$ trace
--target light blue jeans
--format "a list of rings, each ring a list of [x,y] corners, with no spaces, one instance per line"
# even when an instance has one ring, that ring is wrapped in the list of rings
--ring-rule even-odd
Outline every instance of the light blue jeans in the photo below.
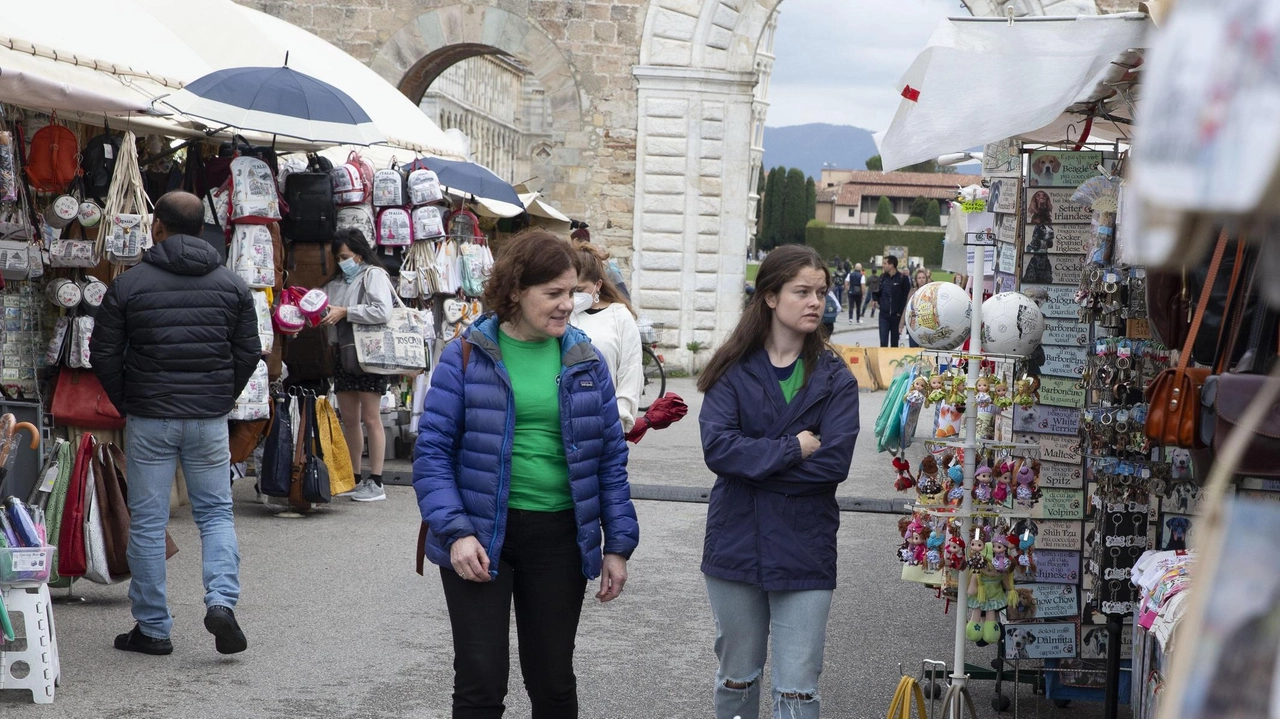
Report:
[[[132,575],[129,593],[134,617],[146,637],[168,638],[173,624],[166,600],[165,532],[169,519],[171,489],[179,461],[182,466],[194,520],[201,534],[205,607],[220,605],[233,609],[239,597],[239,549],[234,529],[230,475],[230,455],[227,419],[155,419],[130,416],[127,421],[126,440],[128,499],[131,517],[127,554]]]
[[[772,642],[773,718],[778,719],[819,719],[818,679],[822,669],[826,628],[833,592],[829,590],[781,591],[764,592],[755,585],[705,576],[717,631],[715,650],[719,662],[714,697],[716,719],[758,719],[760,712],[760,683],[770,638]]]

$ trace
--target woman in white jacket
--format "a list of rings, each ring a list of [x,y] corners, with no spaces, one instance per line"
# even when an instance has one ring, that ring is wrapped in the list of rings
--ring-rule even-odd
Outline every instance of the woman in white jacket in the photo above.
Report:
[[[342,229],[335,232],[331,250],[339,268],[325,288],[331,304],[320,325],[327,327],[334,357],[333,387],[337,396],[344,434],[351,456],[357,487],[349,496],[355,501],[368,502],[385,500],[386,495],[381,482],[386,439],[381,419],[381,399],[389,388],[389,376],[361,372],[354,360],[354,332],[351,324],[378,325],[388,322],[393,304],[394,289],[389,274],[380,263],[362,232],[357,229]],[[361,457],[366,432],[371,473],[366,480],[361,476]]]
[[[604,357],[614,382],[618,408],[624,432],[629,432],[635,423],[644,382],[642,363],[642,349],[635,314],[629,303],[614,284],[608,280],[605,267],[608,257],[601,249],[587,242],[575,242],[575,264],[578,275],[574,298],[575,308],[569,322],[585,332]]]

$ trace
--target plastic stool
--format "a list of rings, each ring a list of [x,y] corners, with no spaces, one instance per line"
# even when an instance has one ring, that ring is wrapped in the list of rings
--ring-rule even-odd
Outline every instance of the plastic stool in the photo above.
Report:
[[[31,587],[21,586],[3,588],[3,596],[16,636],[14,642],[4,643],[0,636],[0,689],[26,689],[32,692],[34,703],[47,704],[54,702],[55,687],[60,683],[60,665],[50,597],[46,583]],[[20,612],[21,620],[16,617]]]

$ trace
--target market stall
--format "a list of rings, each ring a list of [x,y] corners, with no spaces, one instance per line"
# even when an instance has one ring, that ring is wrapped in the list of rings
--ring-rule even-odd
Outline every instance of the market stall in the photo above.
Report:
[[[160,195],[173,190],[192,191],[205,202],[204,237],[253,292],[263,357],[230,417],[232,461],[256,460],[257,486],[280,515],[305,513],[351,485],[353,469],[329,394],[332,354],[318,323],[328,302],[322,288],[336,271],[329,244],[337,228],[359,227],[376,246],[403,299],[387,324],[365,327],[368,342],[356,341],[360,370],[393,377],[383,405],[389,451],[407,456],[436,336],[452,337],[481,311],[477,301],[492,260],[480,222],[464,201],[447,197],[432,171],[365,159],[384,150],[346,148],[336,163],[314,153],[338,142],[386,142],[408,158],[461,158],[460,148],[399,92],[355,59],[291,25],[224,0],[201,4],[107,0],[93,7],[56,1],[8,12],[0,49],[0,330],[0,597],[29,625],[9,627],[10,613],[0,610],[0,689],[26,688],[38,702],[52,702],[60,671],[51,607],[79,580],[113,585],[128,578],[124,421],[95,379],[89,341],[97,308],[111,284],[150,248],[151,208]],[[225,84],[236,79],[255,86],[282,81],[282,91],[306,93],[308,102],[254,105],[271,99]],[[75,11],[78,22],[55,31],[49,14]],[[7,670],[15,662],[31,668],[26,680]],[[301,472],[315,456],[328,473]],[[142,32],[146,43],[120,42]]]
[[[1248,430],[1242,457],[1221,451],[1254,397],[1262,396],[1277,352],[1276,312],[1267,306],[1264,274],[1274,241],[1268,220],[1240,221],[1272,196],[1274,129],[1257,151],[1246,150],[1251,104],[1275,94],[1264,74],[1226,62],[1204,67],[1190,84],[1182,74],[1206,44],[1222,43],[1222,57],[1241,29],[1207,4],[1195,4],[1184,26],[1170,25],[1163,54],[1144,67],[1145,49],[1157,37],[1146,14],[1008,21],[962,19],[944,23],[902,81],[903,102],[891,129],[878,139],[888,168],[984,144],[983,187],[967,188],[956,201],[945,260],[973,276],[972,299],[951,289],[917,292],[906,326],[928,351],[896,379],[882,414],[897,485],[912,500],[899,537],[904,579],[930,585],[975,628],[958,634],[950,684],[963,688],[967,680],[996,681],[995,709],[1019,711],[1016,686],[1024,681],[1056,703],[1102,701],[1108,717],[1130,700],[1138,716],[1156,716],[1158,697],[1203,703],[1204,695],[1169,681],[1171,664],[1213,687],[1204,657],[1186,658],[1186,637],[1265,620],[1257,605],[1223,610],[1229,592],[1216,590],[1195,630],[1172,632],[1195,598],[1193,576],[1206,572],[1218,582],[1244,571],[1222,546],[1262,551],[1259,542],[1211,528],[1229,523],[1213,512],[1220,495],[1238,487],[1234,521],[1256,527],[1277,496],[1265,455],[1269,429]],[[983,306],[982,353],[958,345],[964,307],[977,311],[982,294],[1012,291],[1034,302],[1036,311],[1007,312],[1005,328]],[[1040,346],[1011,361],[988,358],[987,344],[1026,323]],[[1187,551],[1216,536],[1215,566],[1189,565]],[[973,643],[996,646],[995,672],[966,661]],[[1226,692],[1199,715],[1162,707],[1163,716],[1220,716],[1233,701]],[[1196,119],[1210,114],[1240,120],[1209,132]],[[980,102],[964,78],[975,73],[986,80]],[[1267,570],[1258,592],[1272,597],[1275,570]],[[1213,470],[1225,476],[1218,487],[1202,488]],[[1219,671],[1241,664],[1214,654]]]

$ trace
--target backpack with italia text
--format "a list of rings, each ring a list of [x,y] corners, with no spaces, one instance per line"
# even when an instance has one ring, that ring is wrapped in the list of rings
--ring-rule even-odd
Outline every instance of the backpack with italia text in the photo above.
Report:
[[[377,219],[377,244],[386,247],[402,247],[411,245],[414,238],[412,221],[409,211],[402,207],[385,207],[379,211]]]
[[[412,205],[417,206],[441,201],[443,197],[443,192],[436,173],[427,169],[416,169],[409,174],[407,181],[409,197]]]
[[[366,239],[373,239],[377,237],[374,217],[367,205],[352,205],[339,208],[337,214],[336,229],[357,229],[361,231]]]
[[[229,180],[229,221],[233,224],[266,224],[282,220],[281,208],[275,180],[269,165],[256,157],[240,156],[233,159],[230,166],[231,174]]]
[[[372,202],[375,207],[400,207],[408,205],[405,178],[393,161],[391,168],[379,170],[374,173]]]
[[[233,226],[231,244],[228,254],[227,264],[251,289],[264,289],[273,287],[275,283],[274,247],[270,231],[266,225],[241,224]]]

